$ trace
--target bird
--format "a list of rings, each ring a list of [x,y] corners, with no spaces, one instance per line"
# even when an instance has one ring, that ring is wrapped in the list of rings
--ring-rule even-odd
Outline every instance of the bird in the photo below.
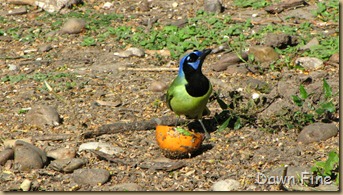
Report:
[[[171,110],[180,117],[180,115],[185,115],[189,119],[195,119],[199,121],[203,129],[205,134],[205,138],[208,139],[211,137],[204,125],[202,121],[202,116],[210,114],[210,110],[208,109],[206,105],[212,92],[212,86],[210,81],[202,72],[202,66],[206,57],[211,53],[212,49],[205,49],[201,51],[196,50],[184,56],[180,61],[178,73],[177,77],[173,81],[170,85],[167,91],[166,97],[167,101],[167,105],[169,108]]]

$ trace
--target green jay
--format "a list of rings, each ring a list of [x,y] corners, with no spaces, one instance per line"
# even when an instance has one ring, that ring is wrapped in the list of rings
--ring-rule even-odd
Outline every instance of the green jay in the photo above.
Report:
[[[210,138],[210,135],[207,131],[202,121],[202,116],[210,113],[210,112],[206,105],[212,91],[212,86],[209,80],[202,72],[202,66],[205,59],[207,55],[211,53],[212,49],[206,49],[202,51],[196,50],[188,54],[181,59],[180,62],[178,74],[177,76],[171,84],[167,92],[167,104],[170,109],[179,116],[184,115],[188,118],[195,119],[199,121],[205,133],[205,138]]]

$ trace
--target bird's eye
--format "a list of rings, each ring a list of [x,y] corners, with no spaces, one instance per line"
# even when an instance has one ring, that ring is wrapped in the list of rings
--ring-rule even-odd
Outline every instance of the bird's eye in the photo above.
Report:
[[[190,62],[195,62],[198,58],[198,56],[196,54],[192,53],[187,57],[187,61]]]

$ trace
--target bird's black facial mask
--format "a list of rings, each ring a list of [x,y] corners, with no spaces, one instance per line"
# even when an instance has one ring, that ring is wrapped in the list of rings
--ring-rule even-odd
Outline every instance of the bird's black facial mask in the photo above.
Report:
[[[183,58],[181,61],[182,67],[183,65],[183,70],[185,74],[197,71],[200,71],[201,73],[201,68],[204,61],[206,57],[211,51],[210,49],[206,49],[202,51],[198,51],[196,50]]]

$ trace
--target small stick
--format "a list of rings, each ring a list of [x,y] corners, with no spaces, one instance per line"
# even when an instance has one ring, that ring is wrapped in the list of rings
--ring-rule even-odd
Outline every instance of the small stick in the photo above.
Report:
[[[48,90],[53,93],[53,96],[54,94],[56,98],[65,103],[66,103],[66,100],[61,97],[61,96],[57,94],[47,82],[48,81],[44,80],[44,83]]]
[[[119,71],[123,71],[127,70],[128,71],[153,71],[151,72],[156,71],[178,71],[178,68],[137,68],[123,67],[119,67],[118,69]]]
[[[39,141],[56,141],[65,140],[71,138],[71,135],[65,134],[54,134],[50,135],[36,136],[32,137],[32,140]]]
[[[110,134],[119,133],[125,131],[130,131],[149,130],[153,129],[158,125],[175,125],[177,120],[177,117],[167,116],[163,116],[165,117],[158,118],[154,118],[150,120],[139,121],[127,122],[118,122],[110,124],[106,124],[99,127],[97,131],[92,130],[84,133],[83,135],[82,133],[82,137],[86,138],[95,137],[105,134]],[[187,120],[181,119],[177,122],[182,123],[183,123]]]

